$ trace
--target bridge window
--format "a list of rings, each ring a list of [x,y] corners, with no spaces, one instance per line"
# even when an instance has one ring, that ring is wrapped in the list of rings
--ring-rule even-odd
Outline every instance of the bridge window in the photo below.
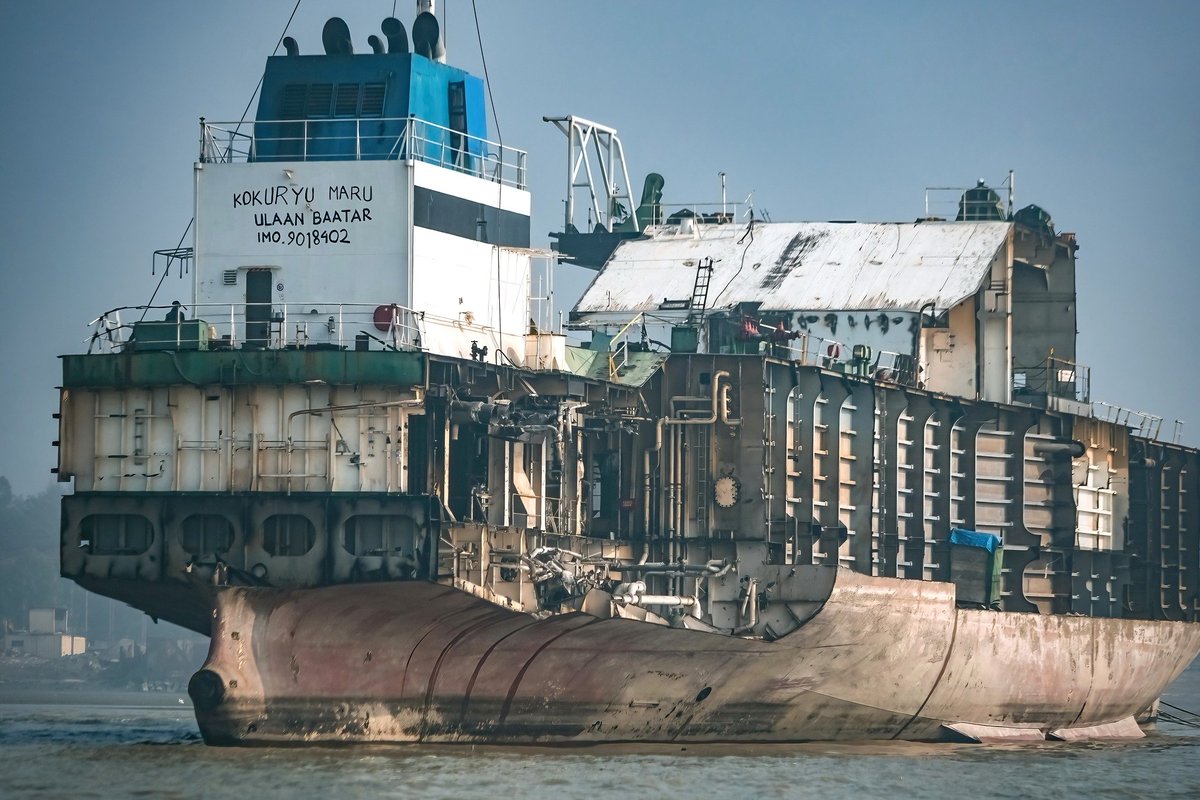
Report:
[[[85,517],[81,523],[80,545],[94,555],[136,555],[144,553],[148,550],[152,539],[152,529],[149,520],[140,515],[104,514],[96,514]]]
[[[315,543],[315,530],[311,522],[304,516],[291,514],[282,514],[268,517],[263,526],[264,549],[272,556],[299,556],[308,553]]]
[[[199,514],[190,516],[184,520],[182,527],[182,544],[185,551],[194,556],[224,554],[231,548],[234,540],[233,526],[228,519],[222,516],[213,514]]]

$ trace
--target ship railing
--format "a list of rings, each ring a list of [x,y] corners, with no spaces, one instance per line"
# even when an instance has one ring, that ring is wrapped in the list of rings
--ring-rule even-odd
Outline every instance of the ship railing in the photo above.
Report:
[[[561,498],[547,496],[529,492],[513,492],[510,497],[510,506],[513,510],[513,523],[515,527],[529,529],[540,528],[549,533],[568,535],[574,533],[572,509],[571,504]]]
[[[1011,218],[1014,210],[1015,194],[1015,179],[1011,170],[1003,180],[992,182],[982,182],[973,187],[955,186],[926,187],[924,194],[924,219],[956,221],[961,215],[964,221],[1003,221]]]
[[[569,535],[576,533],[575,523],[573,510],[574,506],[573,502],[559,497],[544,497],[545,529],[547,533]]]
[[[652,218],[640,220],[643,227],[650,225],[665,225],[672,226],[679,225],[685,220],[703,224],[730,224],[750,221],[754,209],[750,202],[735,201],[726,203],[717,202],[656,204],[651,209]]]
[[[1091,403],[1090,368],[1072,361],[1053,356],[1049,356],[1040,363],[1032,366],[1013,366],[1013,396],[1017,401],[1042,396],[1085,403]]]
[[[127,306],[108,310],[90,323],[91,333],[86,341],[88,354],[151,350],[270,350],[289,349],[320,350],[421,350],[424,339],[425,314],[396,304],[315,302],[204,304],[176,307],[172,305]]]
[[[917,380],[917,361],[911,354],[889,351],[873,352],[871,348],[864,345],[849,345],[840,341],[813,335],[807,332],[801,332],[798,337],[769,343],[768,347],[773,354],[805,365],[816,366],[833,371],[915,387]],[[760,328],[767,336],[772,333],[770,329]]]
[[[384,160],[418,161],[469,174],[489,181],[522,189],[527,188],[527,155],[524,151],[464,133],[414,117],[394,118],[340,118],[230,122],[210,122],[201,118],[200,161],[204,163],[235,163]]]
[[[1134,435],[1146,439],[1166,441],[1168,436],[1171,443],[1180,444],[1185,422],[1176,419],[1164,430],[1165,417],[1147,413],[1100,401],[1092,403],[1093,416],[1098,419],[1129,428]]]
[[[618,377],[623,369],[628,365],[629,355],[629,347],[628,332],[638,323],[644,320],[644,313],[639,313],[623,326],[619,331],[610,341],[610,348],[608,360],[609,379],[614,380]]]

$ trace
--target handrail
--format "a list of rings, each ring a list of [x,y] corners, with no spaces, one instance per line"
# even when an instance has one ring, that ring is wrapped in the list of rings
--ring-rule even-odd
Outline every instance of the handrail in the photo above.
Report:
[[[261,120],[250,122],[210,122],[201,117],[200,161],[204,163],[250,163],[257,162],[395,160],[418,161],[474,175],[489,181],[523,189],[527,188],[527,152],[457,131],[416,117],[330,118],[282,120]]]
[[[645,313],[639,313],[623,326],[609,342],[610,350],[608,361],[609,375],[610,380],[614,380],[618,377],[619,373],[628,363],[628,340],[625,335],[637,322],[643,319]],[[610,348],[619,340],[616,351]],[[616,361],[619,356],[620,362]]]
[[[1095,418],[1120,426],[1130,428],[1137,436],[1153,440],[1159,439],[1164,418],[1161,416],[1138,411],[1101,401],[1097,401],[1092,404],[1092,411]],[[1176,420],[1174,433],[1177,441],[1182,428],[1182,423]]]
[[[125,306],[108,310],[89,323],[92,332],[86,341],[88,352],[119,352],[136,347],[144,349],[373,349],[418,350],[423,349],[425,313],[395,304],[310,302],[289,302],[283,303],[216,303],[196,304],[176,310],[173,305]]]
[[[1090,368],[1076,362],[1051,355],[1038,364],[1031,366],[1013,365],[1013,389],[1015,395],[1043,393],[1049,397],[1071,400],[1086,403],[1090,402]]]

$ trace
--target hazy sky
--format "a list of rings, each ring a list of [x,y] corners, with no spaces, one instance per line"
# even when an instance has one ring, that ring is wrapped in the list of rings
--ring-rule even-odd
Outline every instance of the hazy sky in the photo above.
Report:
[[[1200,2],[670,2],[478,0],[480,25],[504,144],[529,150],[536,245],[561,224],[566,140],[541,117],[575,113],[619,128],[637,195],[646,171],[663,173],[667,203],[719,201],[718,171],[727,172],[730,199],[748,194],[776,220],[910,221],[924,212],[924,187],[999,181],[1015,169],[1018,207],[1035,201],[1079,239],[1079,355],[1093,367],[1092,397],[1188,421],[1183,440],[1200,444],[1195,319],[1200,290]],[[0,0],[0,261],[4,306],[0,321],[5,387],[0,404],[0,471],[20,494],[40,490],[49,482],[60,353],[82,351],[89,321],[108,308],[146,302],[158,279],[150,274],[152,250],[176,245],[192,213],[192,164],[197,154],[198,118],[239,119],[292,10],[294,0],[175,2]],[[392,0],[303,0],[289,30],[306,54],[319,52],[321,26],[330,15],[347,19],[358,53],[392,10]],[[439,2],[451,63],[483,74],[469,0]],[[159,299],[187,298],[189,284],[171,278]],[[408,25],[415,4],[401,0],[396,14]],[[583,288],[579,275],[558,284]]]

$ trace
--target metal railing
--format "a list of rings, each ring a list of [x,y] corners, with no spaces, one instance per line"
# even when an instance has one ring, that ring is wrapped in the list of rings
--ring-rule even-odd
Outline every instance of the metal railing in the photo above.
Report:
[[[917,383],[916,359],[910,354],[887,351],[876,353],[866,346],[849,346],[841,342],[801,332],[800,336],[788,343],[770,343],[769,352],[806,365],[817,366],[834,371],[914,387]]]
[[[174,306],[126,306],[106,311],[90,323],[92,333],[86,341],[88,354],[134,350],[323,349],[374,349],[419,350],[423,347],[425,314],[394,304],[383,305],[359,303],[289,302],[266,303],[198,304],[177,310]]]
[[[1050,356],[1039,364],[1032,366],[1013,366],[1013,397],[1019,399],[1023,396],[1038,395],[1086,403],[1090,403],[1090,368],[1072,361]]]
[[[523,151],[459,132],[415,117],[397,118],[338,118],[236,122],[209,122],[201,118],[200,161],[206,163],[245,163],[262,162],[392,160],[419,161],[462,172],[497,183],[523,189],[527,187],[527,154]]]
[[[732,342],[733,352],[745,354],[757,353],[842,373],[910,386],[918,386],[918,367],[916,358],[912,354],[889,351],[875,352],[866,345],[848,345],[839,341],[814,335],[806,331],[793,332],[774,328],[754,320],[743,320],[743,333]],[[579,321],[567,327],[578,331],[591,330],[594,337],[598,331],[606,331],[618,324],[622,326],[606,342],[609,379],[614,381],[629,362],[629,353],[635,349],[630,343],[630,334],[639,324],[653,330],[649,340],[656,343],[666,337],[661,330],[667,326],[678,325],[683,321],[681,317],[670,317],[660,313],[639,312],[625,323],[611,322]],[[690,308],[688,301],[681,301],[680,306],[672,311],[684,312]]]
[[[1166,441],[1162,438],[1164,417],[1134,410],[1101,401],[1092,404],[1093,416],[1098,419],[1129,428],[1137,436],[1148,439]],[[1170,443],[1179,444],[1183,433],[1184,421],[1174,420],[1170,430]]]
[[[619,375],[621,370],[627,366],[629,355],[629,343],[627,334],[635,324],[643,320],[644,315],[640,313],[628,322],[609,342],[610,350],[608,360],[609,380],[615,380]]]
[[[646,224],[663,225],[676,225],[686,218],[700,224],[731,224],[748,222],[752,207],[748,202],[732,201],[725,203],[718,202],[658,204],[655,208],[655,220],[647,220]]]

